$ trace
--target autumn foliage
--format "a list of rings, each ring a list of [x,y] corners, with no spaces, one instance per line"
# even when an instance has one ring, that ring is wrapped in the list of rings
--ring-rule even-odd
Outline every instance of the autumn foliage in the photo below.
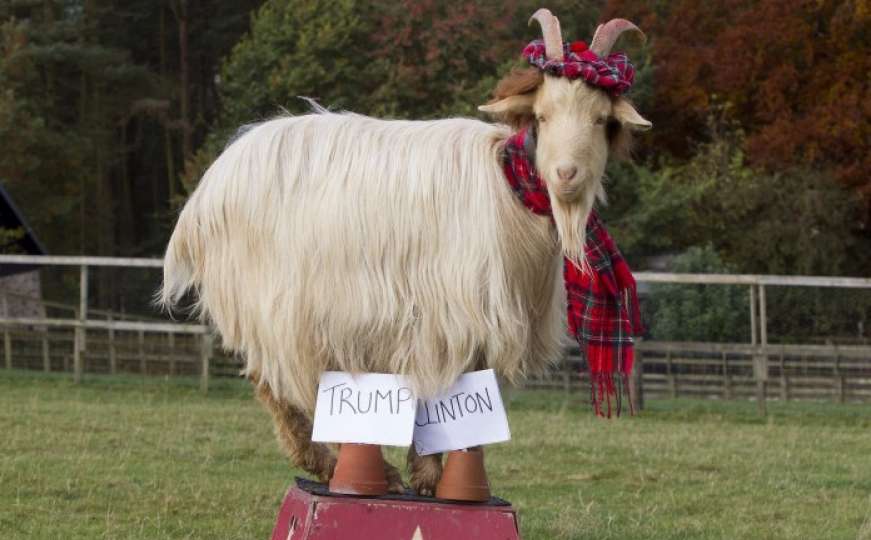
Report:
[[[869,19],[871,0],[287,0],[126,0],[16,0],[0,5],[0,179],[51,253],[140,256],[161,254],[178,207],[238,127],[286,112],[301,113],[310,108],[303,95],[329,108],[389,118],[483,116],[476,107],[489,100],[499,79],[521,63],[520,50],[541,32],[528,16],[544,4],[559,16],[565,40],[590,40],[598,22],[619,16],[635,21],[650,38],[646,49],[621,39],[638,72],[629,97],[655,127],[638,138],[634,164],[613,164],[608,173],[609,205],[602,210],[626,255],[638,268],[642,257],[678,253],[708,245],[735,271],[856,275],[871,274],[871,132]],[[97,294],[121,298],[118,287],[98,276]]]
[[[634,19],[652,38],[651,47],[655,61],[654,82],[656,90],[652,110],[646,110],[658,127],[650,145],[684,156],[693,148],[687,141],[703,139],[707,118],[713,113],[739,125],[746,134],[745,148],[751,163],[772,170],[801,165],[830,173],[837,181],[856,190],[871,205],[871,154],[868,150],[871,139],[869,76],[871,69],[869,18],[871,6],[867,0],[683,0],[639,3],[635,0],[609,0],[601,19],[617,16]]]

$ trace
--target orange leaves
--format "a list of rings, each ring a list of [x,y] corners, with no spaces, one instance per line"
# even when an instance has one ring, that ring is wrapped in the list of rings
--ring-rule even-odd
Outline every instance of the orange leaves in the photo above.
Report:
[[[737,122],[747,134],[746,145],[752,162],[770,169],[781,169],[798,164],[829,170],[843,183],[871,193],[871,181],[866,176],[871,167],[866,147],[871,136],[871,106],[868,102],[871,61],[869,54],[869,2],[865,0],[715,0],[703,3],[682,1],[639,7],[635,1],[610,0],[602,19],[618,15],[638,21],[652,39],[655,94],[653,117],[659,131],[656,143],[678,156],[686,154],[687,134],[700,132],[714,105],[724,105],[730,121]]]

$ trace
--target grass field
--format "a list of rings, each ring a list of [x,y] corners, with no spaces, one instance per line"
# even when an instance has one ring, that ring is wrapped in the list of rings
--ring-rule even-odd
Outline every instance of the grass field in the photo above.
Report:
[[[804,403],[770,404],[767,419],[756,417],[753,403],[685,401],[652,402],[641,416],[609,422],[593,418],[577,396],[567,401],[561,393],[517,392],[512,394],[509,410],[513,441],[487,448],[488,471],[495,494],[512,501],[518,509],[524,539],[589,539],[770,538],[871,540],[871,407]],[[0,539],[80,538],[161,538],[268,539],[281,498],[296,471],[289,468],[273,438],[270,418],[252,398],[247,382],[218,380],[207,397],[197,392],[196,381],[129,377],[91,377],[76,387],[66,377],[0,371]],[[391,448],[388,456],[397,464],[403,451]]]

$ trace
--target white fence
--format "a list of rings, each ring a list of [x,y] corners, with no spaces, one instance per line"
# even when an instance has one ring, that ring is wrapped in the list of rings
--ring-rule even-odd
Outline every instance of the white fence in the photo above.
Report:
[[[71,353],[74,381],[80,381],[84,370],[83,354],[88,348],[88,331],[104,332],[108,335],[106,356],[112,373],[116,365],[114,333],[119,332],[134,332],[138,334],[139,351],[144,357],[143,336],[164,336],[172,348],[175,335],[185,335],[197,339],[200,343],[198,359],[202,388],[207,390],[215,339],[205,325],[166,321],[116,320],[110,316],[99,319],[89,316],[89,269],[101,267],[158,269],[162,267],[162,259],[58,256],[0,255],[0,265],[55,266],[76,267],[79,272],[79,303],[72,318],[44,318],[1,317],[0,325],[5,330],[5,367],[12,367],[12,329],[31,328],[41,329],[46,344],[50,328],[62,328],[73,331]],[[696,350],[710,355],[712,351],[726,358],[730,354],[741,355],[752,367],[752,378],[756,386],[756,398],[764,404],[770,371],[769,359],[780,358],[781,373],[785,373],[784,345],[769,344],[766,287],[821,287],[871,290],[871,279],[860,278],[795,276],[655,273],[640,272],[634,275],[640,283],[698,284],[744,286],[748,288],[751,329],[750,344],[684,344],[682,351],[680,342],[665,344],[654,342],[641,343],[639,349],[652,363],[657,354],[666,356],[666,374],[670,395],[677,395],[680,382],[672,369],[677,357],[688,358],[683,352]],[[871,364],[871,347],[822,347],[823,351],[796,345],[789,349],[791,355],[812,350],[833,358],[843,394],[843,358]],[[722,369],[722,388],[734,388],[727,368]],[[566,386],[566,375],[564,371],[554,376]],[[655,369],[651,368],[651,388],[655,387]],[[177,357],[171,349],[165,356],[171,361]],[[733,390],[723,390],[723,396],[734,395]],[[638,380],[645,381],[648,377],[646,370]],[[572,359],[573,355],[570,351],[566,358]],[[788,389],[782,395],[789,395]]]
[[[59,256],[0,255],[0,265],[9,264],[33,266],[58,266],[79,267],[79,305],[74,318],[38,318],[4,317],[0,318],[0,326],[7,327],[71,328],[75,331],[72,352],[74,381],[80,382],[83,371],[83,353],[87,346],[87,330],[106,330],[110,337],[110,363],[114,358],[114,334],[119,331],[138,332],[141,337],[150,334],[184,334],[201,336],[200,359],[201,366],[200,373],[202,390],[207,390],[210,370],[209,366],[214,346],[214,340],[207,326],[201,324],[116,320],[95,320],[89,317],[88,301],[89,297],[88,277],[90,267],[142,268],[162,268],[162,259]],[[5,363],[7,368],[12,368],[11,337],[7,331],[4,336],[5,347]],[[45,331],[44,343],[49,343],[48,332]]]

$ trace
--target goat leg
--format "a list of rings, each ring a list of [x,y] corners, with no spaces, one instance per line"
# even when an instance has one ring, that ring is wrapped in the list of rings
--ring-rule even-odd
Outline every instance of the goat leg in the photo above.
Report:
[[[405,491],[405,485],[403,484],[400,471],[394,466],[385,460],[385,474],[388,485],[388,491],[392,493],[403,494]]]
[[[423,456],[417,454],[413,445],[409,448],[408,459],[408,466],[410,473],[410,485],[418,495],[431,497],[435,495],[435,490],[442,473],[442,457],[441,453]]]
[[[258,399],[270,412],[273,416],[276,436],[285,451],[295,465],[318,478],[321,482],[328,482],[332,475],[336,462],[336,458],[327,446],[321,443],[311,442],[312,422],[302,410],[292,406],[284,400],[276,399],[267,385],[255,383],[255,392]]]

